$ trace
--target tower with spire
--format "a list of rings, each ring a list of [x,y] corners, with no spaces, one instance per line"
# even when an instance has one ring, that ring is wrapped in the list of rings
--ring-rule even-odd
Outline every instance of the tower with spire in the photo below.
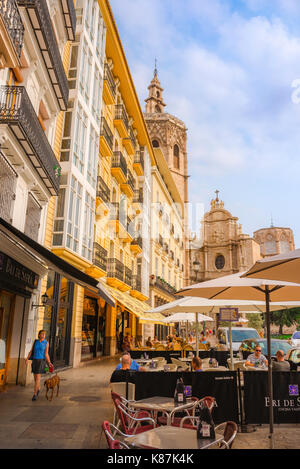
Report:
[[[163,154],[183,202],[186,208],[188,201],[188,175],[187,152],[187,129],[185,123],[173,115],[170,114],[165,111],[166,105],[163,98],[163,89],[158,77],[157,62],[155,61],[154,75],[148,87],[149,94],[146,100],[146,106],[144,115],[150,137],[154,148],[159,148]],[[187,253],[186,258],[184,274],[185,284],[188,284],[189,278],[188,255]],[[188,232],[188,227],[187,208],[183,216],[186,233]],[[184,244],[187,249],[187,238]]]

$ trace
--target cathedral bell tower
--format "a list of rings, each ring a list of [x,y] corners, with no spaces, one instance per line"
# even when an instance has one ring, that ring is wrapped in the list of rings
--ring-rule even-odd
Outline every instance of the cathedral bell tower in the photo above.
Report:
[[[148,87],[149,95],[145,101],[146,105],[144,116],[149,134],[154,148],[159,148],[163,154],[185,207],[187,207],[188,202],[188,179],[187,156],[187,129],[183,121],[165,111],[166,104],[163,99],[163,89],[159,80],[157,68],[155,63],[154,77]],[[184,280],[186,286],[189,281],[188,253],[185,260]],[[187,208],[183,212],[183,220],[186,232],[188,234],[188,227]],[[187,249],[187,237],[184,241],[184,248]]]

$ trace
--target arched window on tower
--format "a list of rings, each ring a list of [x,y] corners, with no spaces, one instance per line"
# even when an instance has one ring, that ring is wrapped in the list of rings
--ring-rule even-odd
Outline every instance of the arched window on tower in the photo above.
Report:
[[[173,150],[174,164],[174,168],[176,169],[180,169],[180,163],[179,148],[177,144],[176,143]]]
[[[160,107],[157,105],[155,107],[155,112],[160,113],[161,111]]]
[[[153,148],[159,148],[159,142],[157,140],[153,140],[152,142]]]
[[[156,94],[157,96],[158,99],[160,96],[160,92],[158,90]]]

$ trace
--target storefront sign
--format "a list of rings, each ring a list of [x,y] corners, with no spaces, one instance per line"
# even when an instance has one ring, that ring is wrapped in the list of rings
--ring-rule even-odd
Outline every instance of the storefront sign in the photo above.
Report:
[[[229,322],[237,322],[239,319],[239,312],[238,308],[221,308],[219,309],[220,317],[220,321]]]
[[[0,276],[5,276],[5,279],[8,280],[13,281],[13,283],[20,287],[28,287],[34,289],[38,287],[39,276],[35,273],[2,252],[0,252]]]
[[[273,372],[273,401],[274,423],[300,423],[300,373],[294,372]],[[268,423],[269,419],[270,398],[268,397],[267,386],[267,379],[268,377],[266,372],[252,372],[244,373],[245,398],[244,399],[246,423]]]

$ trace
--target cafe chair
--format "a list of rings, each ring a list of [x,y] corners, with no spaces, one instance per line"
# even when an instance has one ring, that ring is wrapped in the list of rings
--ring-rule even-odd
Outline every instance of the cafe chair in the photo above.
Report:
[[[185,345],[183,348],[184,351],[193,351],[194,349],[192,345]]]
[[[171,421],[171,425],[174,426],[180,426],[180,422],[182,418],[183,417],[175,417],[176,413],[182,412],[186,413],[186,417],[193,415],[194,409],[198,403],[199,402],[198,398],[194,397],[191,397],[191,400],[194,401],[194,406],[188,409],[183,409],[181,408],[182,406],[176,408],[176,410],[173,410],[170,415]],[[159,417],[158,417],[157,421],[159,425],[167,425],[167,420],[168,422],[167,416],[163,415]]]
[[[232,447],[233,442],[236,437],[238,429],[237,425],[235,422],[231,421],[227,421],[227,422],[222,423],[215,427],[215,431],[216,433],[222,431],[223,431],[223,440],[218,445],[220,449],[231,449]]]
[[[122,441],[120,441],[114,438],[113,434],[112,429],[114,430],[114,434],[119,433],[117,434],[123,437],[129,436],[123,433],[116,427],[112,424],[105,420],[102,424],[102,431],[100,439],[102,438],[102,433],[106,434],[105,435],[109,450],[110,449],[129,449],[129,447]]]
[[[157,344],[156,346],[155,344],[155,351],[166,351],[166,347],[165,346],[161,344]]]
[[[180,367],[184,370],[182,371],[188,371],[190,369],[189,365],[187,365],[182,361],[175,358],[171,357],[172,364],[174,364],[178,366],[176,367]]]
[[[114,405],[114,411],[113,424],[118,427],[119,427],[120,423],[120,420],[117,421],[118,412],[117,411],[116,401],[117,399],[123,403],[126,407],[128,411],[133,417],[138,418],[146,418],[151,416],[149,412],[147,411],[137,411],[131,407],[131,403],[136,401],[132,400],[126,400],[125,397],[124,397],[120,395],[115,392],[111,391],[111,395]]]
[[[211,396],[206,396],[206,397],[196,401],[190,416],[186,416],[180,419],[179,420],[179,425],[177,425],[175,421],[174,422],[174,426],[179,426],[181,428],[186,428],[196,430],[197,428],[199,417],[195,414],[197,407],[204,404],[204,405],[208,407],[210,414],[211,414],[215,405],[215,398]]]
[[[141,433],[155,428],[156,426],[155,421],[151,417],[137,418],[132,415],[128,410],[125,404],[118,399],[115,399],[114,401],[123,432],[127,435],[133,435]],[[148,425],[140,425],[144,422],[148,422]]]
[[[176,351],[182,351],[182,347],[181,344],[180,344],[176,342],[175,342],[173,346],[173,349],[171,350]]]

